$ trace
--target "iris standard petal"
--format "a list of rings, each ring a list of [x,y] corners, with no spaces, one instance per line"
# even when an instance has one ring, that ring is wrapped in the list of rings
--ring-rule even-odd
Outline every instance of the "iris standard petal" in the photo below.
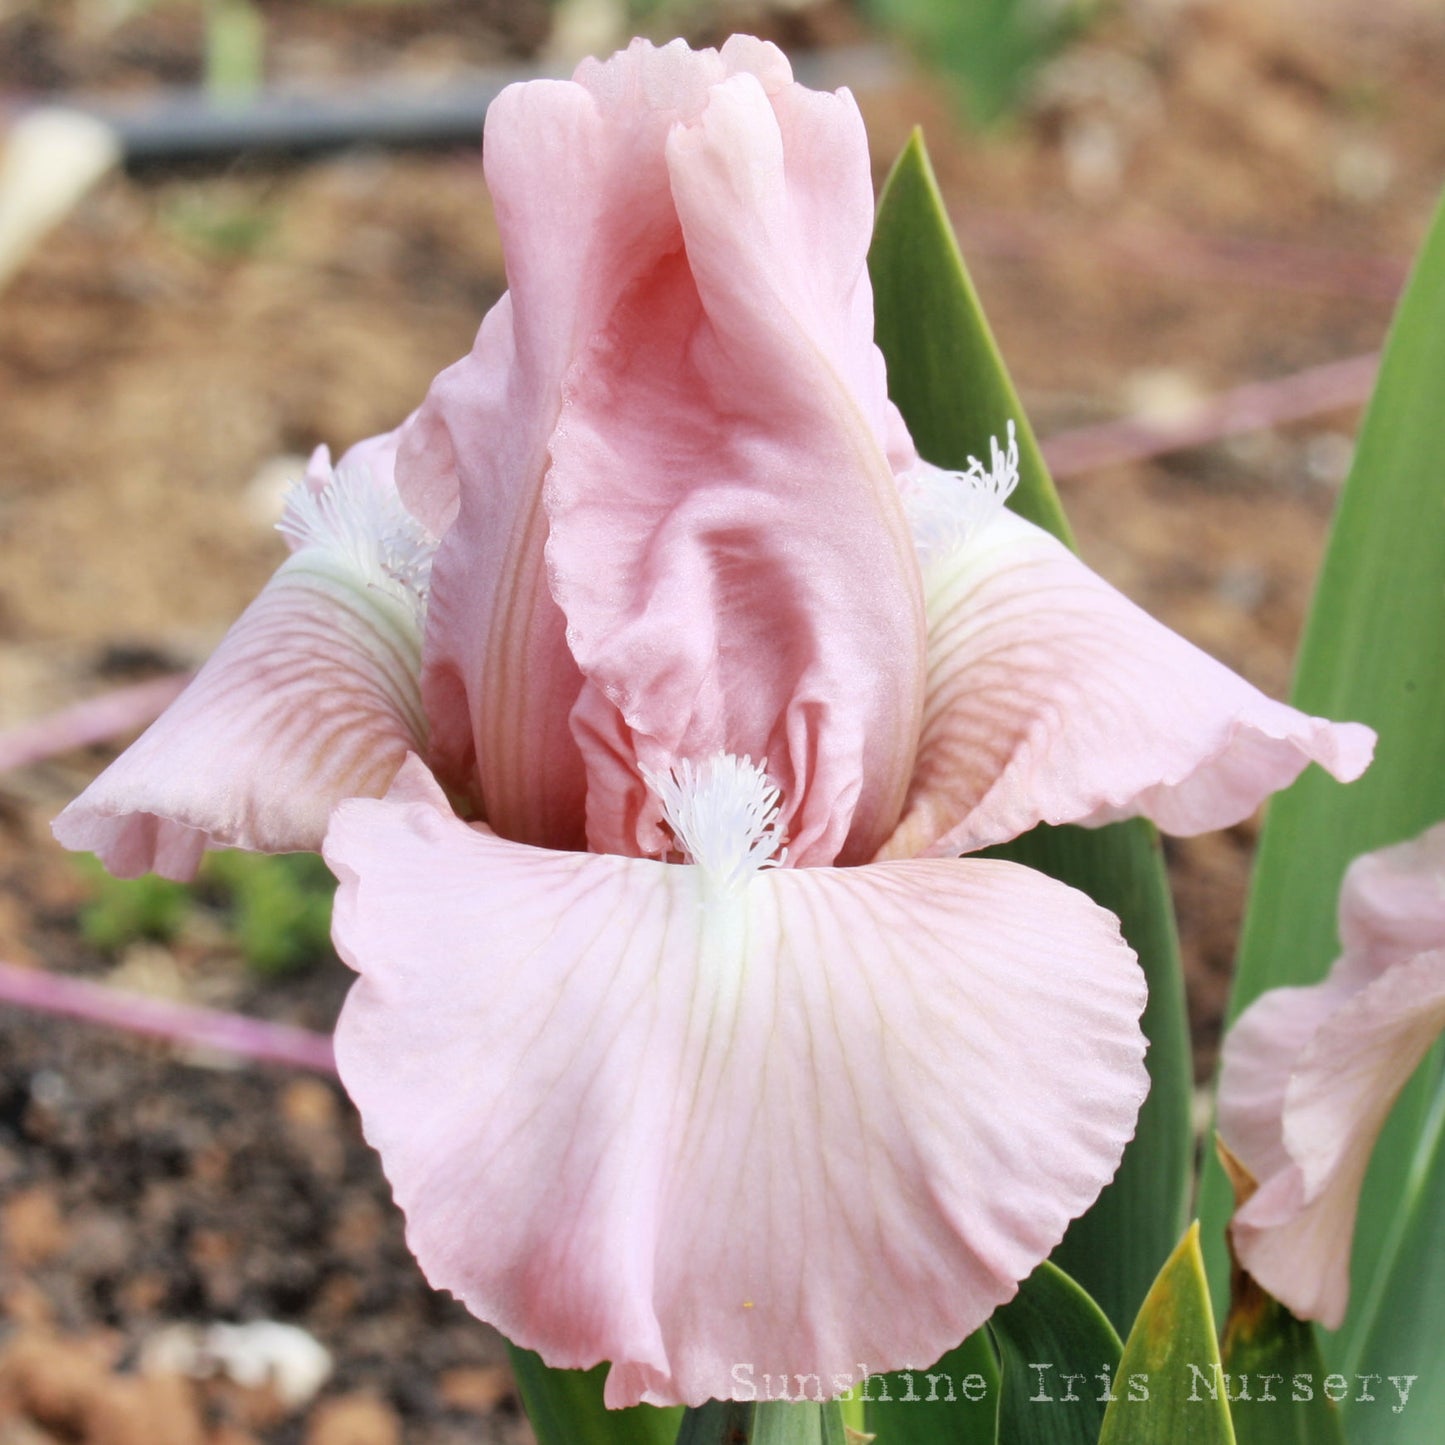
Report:
[[[545,495],[552,529],[547,551],[553,593],[567,618],[570,647],[593,689],[576,724],[597,792],[589,795],[589,845],[601,851],[647,855],[663,845],[639,770],[724,750],[765,758],[781,786],[792,858],[805,866],[867,858],[896,822],[908,780],[922,701],[923,617],[917,565],[888,457],[897,426],[874,342],[866,257],[873,207],[866,137],[852,98],[785,86],[773,93],[753,74],[737,74],[711,87],[699,116],[675,123],[665,145],[674,242],[634,282],[570,372]],[[617,751],[591,742],[630,733],[632,789],[618,788]],[[623,728],[609,730],[598,717],[603,700],[617,710]],[[596,797],[621,797],[608,815]]]
[[[1002,862],[935,860],[836,870],[765,868],[729,888],[705,867],[532,849],[458,822],[424,768],[410,762],[384,802],[353,800],[336,810],[325,851],[340,881],[334,937],[359,976],[337,1028],[338,1064],[408,1219],[408,1241],[431,1281],[558,1367],[612,1361],[607,1403],[688,1401],[746,1393],[737,1369],[819,1376],[830,1393],[870,1369],[926,1364],[978,1326],[1050,1249],[1113,1174],[1144,1094],[1141,975],[1110,914],[1045,876]]]
[[[1370,760],[1375,735],[1362,725],[1315,719],[1272,700],[1136,607],[1041,529],[1002,509],[925,566],[929,670],[922,739],[905,815],[883,856],[957,853],[1009,840],[1040,822],[1097,824],[1142,814],[1170,833],[1191,834],[1237,823],[1314,760],[1344,782],[1359,776]]]
[[[509,291],[485,318],[469,355],[441,373],[404,431],[397,480],[408,505],[444,541],[436,561],[422,681],[429,713],[466,712],[468,728],[438,731],[438,756],[452,777],[474,769],[488,819],[505,836],[551,846],[583,845],[585,773],[567,718],[583,683],[568,647],[565,620],[550,595],[544,550],[548,530],[541,492],[566,373],[628,288],[678,242],[664,159],[665,134],[681,115],[694,113],[732,63],[714,51],[693,53],[681,41],[658,50],[640,41],[607,62],[584,61],[574,81],[541,80],[507,87],[488,110],[483,161],[506,262]],[[751,58],[764,68],[787,64],[770,45]]]
[[[294,550],[174,704],[55,821],[54,833],[66,847],[96,852],[112,873],[133,877],[150,869],[180,880],[193,877],[207,843],[276,852],[319,848],[331,807],[344,796],[383,794],[408,752],[425,747],[426,731],[418,691],[421,627],[431,543],[400,506],[389,476],[367,462],[385,463],[385,447],[377,443],[344,462],[328,484],[313,476],[294,490],[282,528]]]

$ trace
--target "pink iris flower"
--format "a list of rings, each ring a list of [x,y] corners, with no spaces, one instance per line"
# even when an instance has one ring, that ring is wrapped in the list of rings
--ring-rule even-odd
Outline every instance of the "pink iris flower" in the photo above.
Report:
[[[1047,535],[1002,507],[1017,466],[1011,443],[960,475],[921,462],[887,394],[865,264],[873,213],[868,144],[852,97],[803,89],[773,46],[737,36],[718,51],[645,45],[503,93],[488,118],[484,156],[511,288],[405,426],[329,464],[319,453],[282,526],[294,552],[182,698],[58,820],[58,836],[124,872],[190,873],[205,845],[324,849],[340,880],[333,936],[358,977],[336,1031],[339,1066],[408,1219],[408,1239],[430,1280],[557,1367],[611,1362],[607,1402],[696,1402],[745,1390],[743,1367],[849,1385],[859,1370],[927,1364],[975,1329],[1052,1248],[1113,1175],[1145,1092],[1142,975],[1111,914],[1050,878],[1011,863],[957,858],[1046,822],[1095,824],[1140,813],[1179,833],[1231,825],[1315,759],[1344,779],[1367,766],[1373,735],[1276,705],[1139,611]]]
[[[1348,1305],[1351,1246],[1361,1188],[1376,1140],[1399,1093],[1445,1027],[1445,823],[1414,840],[1357,858],[1346,873],[1340,904],[1341,956],[1318,985],[1270,990],[1243,1013],[1225,1040],[1219,1096],[1219,1135],[1258,1187],[1237,1211],[1230,1226],[1236,1253],[1243,1267],[1297,1316],[1339,1328]]]

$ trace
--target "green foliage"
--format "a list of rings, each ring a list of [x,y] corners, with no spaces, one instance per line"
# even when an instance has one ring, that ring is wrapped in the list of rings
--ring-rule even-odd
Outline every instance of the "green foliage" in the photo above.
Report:
[[[230,927],[247,963],[261,974],[276,975],[291,972],[324,956],[329,948],[331,905],[336,883],[323,861],[313,853],[271,856],[235,851],[213,853],[207,860],[206,875],[227,895]]]
[[[1011,508],[1072,546],[1073,540],[1046,466],[957,244],[920,132],[915,131],[895,162],[881,194],[868,265],[875,299],[875,338],[887,361],[890,395],[901,410],[920,454],[936,466],[965,469],[971,456],[988,457],[990,438],[1001,437],[1008,419],[1016,421],[1020,482],[1009,502]]]
[[[1373,1372],[1380,1392],[1373,1403],[1365,1403],[1353,1389],[1344,1407],[1350,1445],[1438,1445],[1445,1408],[1445,1371],[1441,1367],[1445,1325],[1445,1253],[1440,1236],[1445,1214],[1445,1092],[1438,1094],[1403,1191],[1391,1210],[1394,1231],[1382,1252],[1382,1265],[1368,1297],[1359,1303],[1359,1343],[1342,1366],[1352,1378]],[[1398,1399],[1401,1387],[1409,1391],[1407,1405]]]
[[[1191,1226],[1150,1289],[1124,1347],[1113,1398],[1105,1414],[1098,1445],[1234,1445],[1235,1438],[1225,1386],[1196,1224]]]
[[[1249,1382],[1232,1388],[1231,1413],[1239,1445],[1345,1445],[1339,1411],[1323,1390],[1325,1371],[1312,1325],[1299,1320],[1251,1280],[1235,1272],[1235,1297],[1225,1328],[1222,1349],[1224,1371],[1232,1378]],[[1296,1376],[1309,1380],[1308,1393],[1295,1388]]]
[[[175,938],[192,906],[190,891],[185,886],[150,874],[132,881],[113,878],[94,857],[82,854],[75,862],[88,879],[93,896],[79,911],[80,932],[89,946],[106,953],[116,953],[131,943],[143,939],[167,942]]]
[[[1012,1301],[995,1312],[989,1326],[1004,1368],[997,1437],[1011,1445],[1096,1445],[1122,1349],[1119,1338],[1094,1301],[1067,1275],[1047,1262],[1037,1268]]]
[[[1150,983],[1144,1023],[1152,1088],[1117,1176],[1091,1211],[1075,1222],[1055,1258],[1099,1304],[1118,1329],[1126,1328],[1184,1225],[1191,1182],[1191,1061],[1175,926],[1158,837],[1148,823],[1137,821],[1094,830],[1041,827],[997,852],[1079,888],[1118,915]],[[869,262],[875,295],[876,337],[888,364],[889,388],[922,455],[939,466],[965,468],[970,455],[987,457],[989,439],[1016,421],[1021,480],[1009,506],[1071,544],[1060,503],[953,236],[920,135],[915,134],[897,160],[881,198]]]
[[[254,0],[206,0],[205,86],[214,98],[231,101],[246,100],[260,90],[264,78],[265,22]]]
[[[1003,119],[1020,99],[1027,82],[1037,67],[1084,27],[1099,8],[1093,0],[969,0],[864,0],[863,9],[879,26],[895,34],[928,62],[939,67],[952,81],[971,121],[982,127]]]
[[[160,224],[186,247],[210,259],[225,261],[242,259],[261,250],[275,232],[278,222],[277,211],[252,195],[222,183],[208,183],[199,187],[190,187],[162,204],[159,214]]]
[[[862,1392],[867,1431],[876,1433],[881,1442],[904,1442],[908,1445],[994,1445],[1000,1385],[999,1366],[989,1342],[987,1330],[980,1330],[938,1361],[931,1369],[901,1372],[870,1378]]]
[[[531,1427],[539,1445],[674,1445],[683,1411],[644,1406],[611,1412],[603,1406],[603,1386],[608,1368],[605,1364],[588,1371],[554,1369],[545,1365],[536,1353],[510,1345],[509,1350],[513,1371]],[[697,1435],[699,1445],[708,1437]]]
[[[1445,413],[1439,401],[1445,378],[1445,208],[1443,203],[1398,309],[1337,515],[1303,643],[1293,701],[1308,713],[1367,722],[1381,735],[1375,763],[1361,780],[1344,788],[1313,767],[1271,806],[1263,832],[1230,1008],[1234,1017],[1266,989],[1317,981],[1337,954],[1336,906],[1345,867],[1353,857],[1415,835],[1445,816],[1445,486],[1441,482]],[[1416,1271],[1395,1221],[1411,1180],[1418,1178],[1422,1135],[1441,1074],[1438,1048],[1405,1090],[1375,1151],[1364,1189],[1355,1236],[1351,1306],[1341,1333],[1322,1342],[1328,1364],[1353,1372],[1364,1340],[1399,1306],[1379,1278],[1410,1280]],[[1223,1283],[1223,1227],[1230,1211],[1230,1192],[1218,1165],[1209,1161],[1200,1206],[1217,1287]]]
[[[77,863],[91,880],[92,896],[79,912],[82,934],[92,947],[114,954],[140,939],[174,942],[198,910],[215,912],[249,966],[264,975],[280,975],[311,964],[328,954],[334,880],[320,857],[308,854],[271,856],[235,851],[208,854],[196,885],[187,886],[150,875],[132,880],[113,879],[93,858],[83,857]]]
[[[840,1407],[833,1403],[826,1404],[769,1402],[747,1403],[715,1401],[687,1413],[677,1439],[677,1445],[846,1445]]]

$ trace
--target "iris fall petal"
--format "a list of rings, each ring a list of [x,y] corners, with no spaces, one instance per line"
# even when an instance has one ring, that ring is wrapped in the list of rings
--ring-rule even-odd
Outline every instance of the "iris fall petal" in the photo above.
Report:
[[[612,1362],[608,1404],[688,1402],[746,1393],[735,1367],[832,1376],[929,1362],[978,1325],[1052,1247],[1113,1173],[1143,1097],[1142,978],[1112,916],[1066,887],[1010,863],[934,860],[842,869],[769,869],[720,892],[700,866],[531,849],[458,822],[423,767],[410,762],[385,801],[354,800],[338,807],[325,851],[340,880],[334,937],[359,976],[337,1031],[338,1064],[408,1219],[408,1241],[432,1281],[557,1366]],[[427,898],[427,929],[414,927],[415,898]]]

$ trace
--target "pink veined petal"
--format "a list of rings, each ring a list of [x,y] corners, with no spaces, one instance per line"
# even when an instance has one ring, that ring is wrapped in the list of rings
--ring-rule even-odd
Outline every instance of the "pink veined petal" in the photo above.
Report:
[[[1003,510],[959,547],[925,569],[929,624],[929,677],[919,757],[905,814],[882,856],[958,853],[1008,840],[1040,822],[1098,824],[1142,814],[1168,832],[1187,835],[1234,824],[1315,760],[1343,782],[1359,776],[1370,760],[1375,735],[1362,725],[1318,720],[1265,697],[1242,679],[1158,623],[1091,572],[1060,543],[1023,519]]]
[[[1333,974],[1362,984],[1391,964],[1428,950],[1445,948],[1445,824],[1438,824],[1417,838],[1356,858],[1346,873],[1340,900],[1340,935],[1344,953]]]
[[[1231,1231],[1242,1264],[1298,1315],[1338,1327],[1348,1304],[1350,1252],[1360,1190],[1376,1139],[1399,1092],[1445,1026],[1445,824],[1413,840],[1357,858],[1346,874],[1341,901],[1342,956],[1319,985],[1269,991],[1245,1011],[1225,1040],[1219,1099],[1220,1134],[1260,1184],[1256,1193],[1236,1212]]]
[[[558,1367],[612,1361],[607,1403],[690,1402],[746,1392],[733,1366],[749,1361],[758,1373],[818,1374],[829,1391],[854,1383],[860,1361],[877,1370],[930,1361],[976,1327],[1052,1247],[1113,1173],[1143,1097],[1142,977],[1111,916],[1065,886],[1006,862],[934,860],[849,869],[763,870],[733,893],[718,893],[699,867],[527,848],[458,822],[424,769],[409,762],[385,801],[350,801],[336,810],[325,851],[340,880],[334,937],[359,976],[337,1027],[338,1064],[408,1219],[408,1241],[431,1281]]]
[[[1296,1057],[1283,1093],[1282,1142],[1290,1163],[1236,1213],[1231,1230],[1241,1262],[1260,1283],[1302,1318],[1318,1319],[1331,1329],[1340,1326],[1348,1303],[1350,1252],[1361,1187],[1375,1142],[1397,1096],[1445,1026],[1445,951],[1433,951],[1393,964],[1371,983],[1345,996]]]
[[[489,820],[504,835],[549,846],[581,846],[586,779],[567,718],[583,682],[568,650],[565,620],[550,596],[543,550],[548,532],[540,493],[566,373],[622,293],[678,243],[663,154],[668,127],[703,104],[708,87],[739,66],[755,66],[775,84],[782,55],[769,45],[693,53],[680,41],[659,49],[640,41],[605,63],[584,61],[574,82],[542,80],[508,87],[489,109],[483,159],[506,258],[509,291],[485,319],[470,354],[441,374],[404,432],[397,480],[407,505],[444,541],[435,563],[422,688],[432,719],[465,713],[467,728],[437,727],[436,752],[451,776],[475,769]]]
[[[637,764],[658,772],[680,759],[724,751],[763,759],[782,789],[791,860],[806,866],[868,857],[896,822],[907,783],[921,704],[923,623],[918,571],[887,453],[895,425],[876,348],[865,259],[872,212],[866,139],[852,98],[787,87],[771,96],[755,77],[742,73],[714,86],[698,119],[676,124],[666,143],[668,172],[679,229],[570,371],[546,489],[552,591],[567,618],[569,643],[583,673],[620,715],[634,754],[632,790],[609,817],[589,796],[589,845],[601,851],[647,855],[665,846]],[[592,773],[615,764],[588,751],[596,702],[575,729]]]
[[[424,747],[427,735],[418,692],[421,599],[409,587],[369,568],[367,553],[398,539],[369,532],[368,523],[387,518],[389,479],[359,470],[337,475],[337,509],[311,514],[317,526],[332,529],[320,542],[295,529],[288,538],[295,549],[182,694],[149,729],[56,819],[53,832],[66,847],[96,852],[111,871],[127,878],[151,870],[182,881],[194,876],[207,843],[272,852],[319,849],[331,807],[344,796],[383,794],[408,752]],[[373,488],[375,499],[352,504]],[[313,503],[322,492],[307,488]]]
[[[1242,1013],[1227,1034],[1223,1048],[1218,1096],[1218,1127],[1221,1137],[1257,1182],[1291,1168],[1294,1162],[1284,1146],[1283,1121],[1285,1094],[1295,1063],[1308,1042],[1350,995],[1350,990],[1328,982],[1309,987],[1283,988],[1267,991]]]

